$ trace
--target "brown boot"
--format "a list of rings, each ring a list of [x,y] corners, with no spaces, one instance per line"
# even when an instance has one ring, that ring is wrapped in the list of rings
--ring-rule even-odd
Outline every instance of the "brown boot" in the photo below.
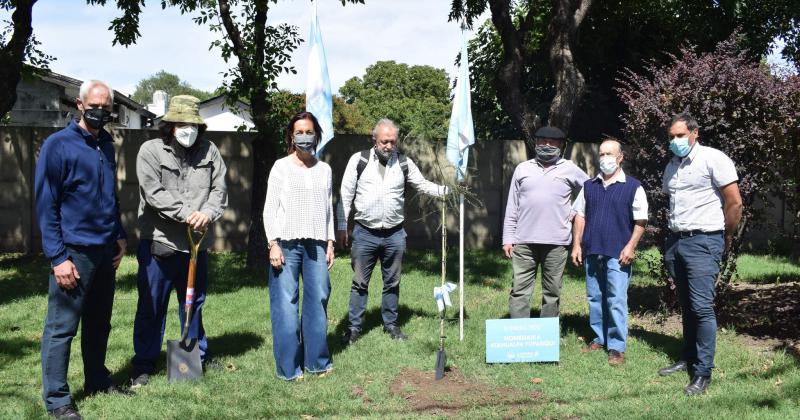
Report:
[[[600,344],[595,341],[593,341],[589,343],[589,345],[583,348],[582,351],[584,353],[592,352],[605,349],[604,348],[604,346]]]
[[[615,350],[610,350],[608,353],[608,361],[609,365],[614,366],[618,366],[624,364],[625,359],[624,352],[619,352]]]

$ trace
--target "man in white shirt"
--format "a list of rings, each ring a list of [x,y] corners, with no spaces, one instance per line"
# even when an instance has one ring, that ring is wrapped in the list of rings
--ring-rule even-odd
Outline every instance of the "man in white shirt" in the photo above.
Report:
[[[682,308],[684,346],[681,358],[677,363],[659,370],[661,377],[680,371],[689,370],[691,382],[684,388],[685,395],[696,395],[704,393],[710,383],[716,344],[716,318],[714,310],[715,280],[720,270],[723,254],[728,252],[738,224],[741,218],[742,204],[735,165],[723,152],[700,144],[697,120],[685,112],[674,116],[669,129],[670,149],[674,156],[667,165],[663,178],[663,191],[669,195],[669,235],[666,243],[664,258],[667,270],[676,283]]]
[[[348,242],[347,224],[352,204],[355,209],[354,217],[355,223],[352,235],[351,264],[354,272],[349,308],[350,326],[342,341],[348,346],[360,338],[363,319],[368,298],[369,281],[376,262],[380,259],[383,282],[383,289],[381,310],[385,332],[394,339],[403,340],[408,338],[397,325],[401,265],[406,243],[406,234],[403,228],[404,212],[404,193],[406,182],[421,193],[439,197],[447,194],[447,188],[426,180],[412,160],[397,152],[398,128],[390,119],[381,119],[376,125],[373,131],[374,148],[354,154],[349,161],[343,176],[340,192],[341,196],[337,225],[337,242],[344,245]]]
[[[624,159],[621,144],[617,139],[607,139],[599,145],[600,174],[584,183],[583,189],[574,202],[573,209],[576,214],[574,222],[572,260],[575,266],[585,266],[590,326],[595,336],[584,351],[607,349],[609,365],[616,366],[624,363],[627,340],[627,318],[628,314],[627,291],[631,276],[631,267],[637,246],[644,232],[648,216],[648,205],[644,189],[638,180],[625,174],[620,165]]]

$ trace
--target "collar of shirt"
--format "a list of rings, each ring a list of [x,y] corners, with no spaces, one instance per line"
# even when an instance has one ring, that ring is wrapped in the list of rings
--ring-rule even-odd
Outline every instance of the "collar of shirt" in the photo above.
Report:
[[[700,149],[704,147],[700,144],[699,140],[696,140],[695,145],[691,149],[688,155],[684,157],[673,156],[673,161],[679,165],[686,161],[691,162],[695,159],[700,150]]]
[[[93,146],[97,143],[104,142],[113,142],[113,138],[108,132],[103,129],[100,130],[96,139],[90,132],[79,125],[79,119],[74,119],[69,123],[68,128],[83,138],[89,144]]]
[[[542,170],[548,170],[552,168],[560,165],[565,162],[566,162],[566,159],[562,158],[561,158],[553,164],[547,167],[543,166],[536,158],[531,159],[535,165],[539,166]]]
[[[622,169],[621,168],[619,172],[613,178],[608,181],[605,180],[602,173],[599,173],[595,178],[595,180],[599,180],[603,183],[604,187],[606,187],[614,183],[618,182],[625,183],[626,181],[626,175]]]
[[[396,150],[392,151],[388,160],[387,161],[385,166],[388,167],[396,160],[398,159],[397,156],[398,152]],[[380,164],[377,154],[374,147],[373,146],[370,150],[370,160],[374,160],[376,163]]]

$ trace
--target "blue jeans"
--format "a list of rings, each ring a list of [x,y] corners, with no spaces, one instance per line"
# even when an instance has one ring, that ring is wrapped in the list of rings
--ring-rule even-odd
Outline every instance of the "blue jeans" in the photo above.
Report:
[[[270,310],[273,340],[273,349],[278,377],[289,381],[303,374],[302,368],[311,373],[321,373],[331,368],[332,364],[327,342],[327,305],[331,290],[330,280],[326,260],[326,242],[317,240],[303,239],[280,242],[285,262],[281,269],[269,268],[269,288]],[[299,292],[299,278],[302,273],[303,283],[302,318],[298,314]]]
[[[605,346],[607,350],[626,351],[628,306],[627,301],[627,291],[631,274],[631,265],[621,266],[618,259],[602,255],[588,255],[585,259],[587,294],[590,326],[595,335],[595,342]]]
[[[108,339],[111,327],[111,319],[115,286],[115,271],[111,261],[117,250],[116,243],[102,246],[67,246],[68,255],[80,275],[76,289],[66,290],[58,286],[52,271],[49,277],[48,303],[43,335],[41,341],[42,395],[47,410],[53,410],[72,403],[69,387],[67,383],[71,343],[77,332],[78,325],[81,325],[81,348],[84,367],[85,389],[89,392],[108,388],[111,384],[110,373],[105,366]]]
[[[394,228],[382,230],[367,229],[356,222],[352,235],[351,265],[354,272],[349,305],[349,312],[350,330],[360,331],[368,300],[368,288],[370,279],[377,260],[380,259],[383,284],[381,310],[383,321],[385,327],[393,327],[397,324],[402,260],[406,245],[406,234],[401,225]]]
[[[182,252],[176,252],[168,257],[156,257],[151,254],[151,240],[142,240],[139,245],[137,255],[139,266],[137,279],[138,301],[134,324],[133,339],[134,355],[132,362],[136,374],[143,373],[153,374],[160,354],[164,336],[170,294],[174,289],[178,299],[178,312],[182,333],[185,321],[185,301],[190,254]],[[198,253],[195,281],[194,301],[187,338],[197,339],[202,360],[206,360],[207,340],[202,321],[202,309],[206,297],[207,283],[207,252],[203,250]]]
[[[667,270],[676,283],[682,310],[682,315],[684,346],[681,358],[688,362],[694,375],[701,376],[710,376],[714,365],[717,326],[714,305],[716,277],[720,270],[721,258],[724,247],[724,238],[722,233],[702,234],[690,237],[680,238],[674,234],[670,235],[666,244],[665,261]]]

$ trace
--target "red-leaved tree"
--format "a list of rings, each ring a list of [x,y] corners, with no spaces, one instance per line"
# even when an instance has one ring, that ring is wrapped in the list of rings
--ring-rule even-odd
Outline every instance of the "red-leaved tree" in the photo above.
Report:
[[[688,47],[682,48],[678,56],[670,56],[666,63],[649,63],[644,73],[624,72],[618,80],[617,92],[628,109],[622,116],[626,141],[631,146],[627,158],[632,173],[640,178],[647,191],[652,216],[649,231],[656,244],[663,244],[667,233],[668,198],[661,190],[663,172],[671,156],[667,132],[670,119],[674,114],[687,110],[699,121],[701,143],[721,150],[735,162],[744,206],[743,215],[739,230],[719,278],[722,284],[728,284],[734,273],[742,236],[748,229],[768,221],[765,216],[772,196],[787,198],[787,204],[796,205],[798,165],[798,127],[800,103],[800,83],[796,77],[778,77],[771,74],[767,66],[750,60],[738,46],[735,35],[719,44],[714,52],[698,54]],[[796,224],[793,234],[797,234]]]

